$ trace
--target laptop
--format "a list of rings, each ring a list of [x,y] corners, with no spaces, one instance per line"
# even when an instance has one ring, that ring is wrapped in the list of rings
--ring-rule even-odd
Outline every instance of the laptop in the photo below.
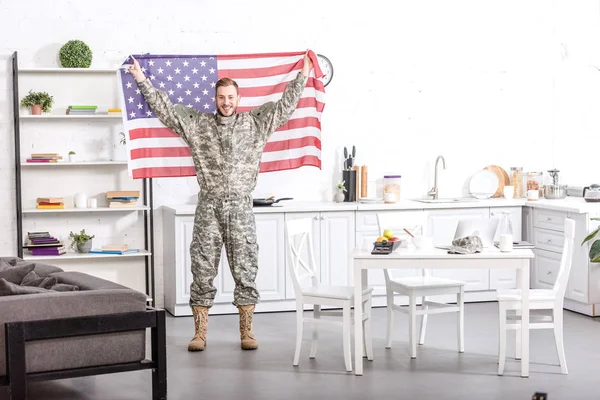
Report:
[[[470,236],[477,236],[481,239],[483,248],[494,247],[494,239],[499,220],[500,219],[485,219],[481,218],[479,219],[471,219],[459,220],[455,233],[454,239]],[[437,245],[434,247],[441,249],[450,250],[453,244],[449,243],[450,244]]]

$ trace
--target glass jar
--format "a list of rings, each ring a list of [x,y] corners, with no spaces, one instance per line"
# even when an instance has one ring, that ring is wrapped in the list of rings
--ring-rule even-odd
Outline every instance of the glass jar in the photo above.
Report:
[[[510,182],[511,186],[513,186],[514,190],[514,198],[522,198],[525,194],[523,188],[523,167],[511,167],[510,170],[511,171]]]
[[[401,175],[384,175],[384,192],[383,196],[384,200],[384,203],[393,204],[400,200],[400,183]]]
[[[539,194],[539,197],[542,198],[543,196],[543,172],[529,172],[527,175],[527,191],[532,190],[538,190]]]

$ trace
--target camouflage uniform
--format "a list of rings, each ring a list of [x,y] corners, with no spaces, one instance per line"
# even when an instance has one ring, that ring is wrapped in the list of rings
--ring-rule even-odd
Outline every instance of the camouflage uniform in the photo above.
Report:
[[[213,282],[217,274],[222,248],[224,243],[231,271],[236,285],[233,302],[235,306],[256,304],[260,298],[255,282],[258,266],[258,248],[251,194],[256,185],[263,149],[270,135],[288,120],[295,108],[307,83],[300,71],[297,77],[288,84],[280,100],[276,102],[269,102],[251,111],[224,117],[219,114],[203,113],[182,105],[173,105],[164,91],[154,88],[148,78],[137,85],[159,120],[182,137],[190,148],[197,173],[197,179],[200,187],[199,200],[195,215],[193,238],[190,248],[193,281],[190,292],[190,306],[212,307],[216,291]]]

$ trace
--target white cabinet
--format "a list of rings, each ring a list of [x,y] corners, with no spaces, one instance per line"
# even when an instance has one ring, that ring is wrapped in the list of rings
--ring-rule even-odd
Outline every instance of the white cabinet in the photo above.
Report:
[[[165,211],[163,222],[164,234],[164,265],[165,309],[175,316],[186,315],[191,315],[189,304],[190,295],[189,291],[192,280],[190,253],[189,251],[193,233],[194,219],[193,215],[177,215]],[[284,213],[279,213],[256,214],[257,241],[259,246],[259,267],[256,282],[262,300],[277,300],[285,298],[285,272],[282,267],[285,259],[284,232]],[[235,285],[229,267],[224,249],[222,251],[218,274],[214,282],[218,292],[215,297],[215,305],[222,303],[232,303]]]
[[[533,242],[536,248],[536,257],[534,261],[533,288],[551,288],[553,284],[560,265],[560,260],[563,251],[564,231],[564,222],[566,218],[573,218],[576,223],[574,253],[565,298],[571,300],[582,303],[593,303],[599,299],[590,300],[590,284],[593,280],[593,274],[588,257],[589,248],[588,244],[581,246],[583,240],[589,232],[591,228],[588,214],[572,214],[563,212],[539,209],[534,209],[532,218],[533,230]],[[566,303],[565,308],[570,308]]]
[[[321,282],[328,285],[349,285],[349,255],[355,246],[355,211],[342,212],[296,213],[285,213],[285,221],[306,218],[310,218],[313,222],[313,251],[315,259],[316,271]],[[289,274],[289,258],[286,253],[285,267],[286,281],[286,299],[295,299],[293,287]],[[308,255],[305,245],[301,257],[306,260]]]
[[[284,227],[284,213],[261,213],[255,215],[257,239],[259,249],[258,262],[258,272],[256,278],[256,285],[262,300],[279,300],[285,298],[285,272],[282,267],[285,262]],[[214,280],[217,291],[214,303],[232,303],[235,286],[225,252],[223,248],[220,261],[218,277]]]

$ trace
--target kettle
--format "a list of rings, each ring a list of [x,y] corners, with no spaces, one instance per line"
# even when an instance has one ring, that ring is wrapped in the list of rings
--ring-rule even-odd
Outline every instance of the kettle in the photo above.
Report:
[[[598,184],[592,184],[588,187],[583,188],[583,196],[585,201],[588,202],[600,202],[600,185]]]

